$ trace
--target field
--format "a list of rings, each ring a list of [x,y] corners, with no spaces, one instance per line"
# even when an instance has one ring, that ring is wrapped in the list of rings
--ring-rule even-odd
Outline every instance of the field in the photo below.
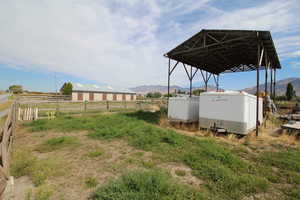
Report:
[[[166,122],[164,111],[151,112],[141,111],[133,112],[104,113],[93,116],[74,117],[62,116],[52,120],[42,119],[20,125],[14,146],[13,159],[11,170],[12,175],[16,177],[17,199],[38,200],[56,199],[61,200],[66,199],[79,200],[88,198],[94,200],[107,199],[111,200],[152,199],[240,199],[246,200],[259,199],[300,199],[300,153],[298,141],[292,140],[290,136],[280,136],[273,138],[268,136],[257,139],[251,137],[237,138],[231,135],[227,136],[213,136],[208,132],[186,130],[175,128]],[[270,122],[269,129],[262,129],[266,132],[275,125]]]

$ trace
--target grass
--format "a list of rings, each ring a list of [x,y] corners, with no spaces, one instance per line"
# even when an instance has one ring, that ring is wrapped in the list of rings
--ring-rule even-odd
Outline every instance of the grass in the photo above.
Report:
[[[13,153],[13,161],[11,165],[11,174],[15,177],[17,178],[26,175],[30,177],[34,184],[38,186],[44,184],[47,180],[50,176],[51,177],[57,176],[61,174],[60,167],[61,169],[61,162],[56,159],[39,159],[30,152],[30,151],[26,149],[22,149],[14,152]]]
[[[0,118],[0,127],[2,127],[5,123],[7,117],[5,116],[1,117]]]
[[[0,103],[0,111],[7,109],[11,106],[12,102],[11,101],[7,101],[3,103]]]
[[[193,200],[204,199],[200,193],[192,189],[178,184],[171,180],[170,176],[161,172],[155,171],[135,171],[122,176],[119,179],[112,181],[106,185],[99,188],[91,195],[90,200],[100,200],[104,199],[117,200],[136,200],[140,199],[147,200],[159,200],[164,199],[173,200],[177,199],[188,200],[186,199]]]
[[[180,169],[176,170],[175,169],[175,174],[178,176],[185,176],[186,175],[186,171],[182,170],[178,170]]]
[[[51,196],[54,194],[54,190],[52,189],[53,188],[47,185],[43,185],[43,186],[38,187],[36,192],[34,196],[34,200],[50,200]]]
[[[43,143],[38,146],[35,150],[39,151],[40,152],[48,152],[57,150],[62,148],[71,147],[76,147],[80,144],[77,138],[76,137],[68,136],[61,136],[63,137],[58,137],[49,139]]]
[[[93,158],[99,157],[103,155],[103,150],[94,150],[96,151],[92,151],[87,154],[88,157]]]
[[[183,135],[171,130],[158,127],[159,119],[162,112],[147,112],[139,111],[132,113],[123,113],[80,118],[65,117],[61,117],[54,120],[39,120],[26,124],[32,131],[53,130],[67,132],[72,131],[87,130],[89,138],[97,140],[109,140],[122,139],[128,142],[128,144],[138,149],[146,151],[150,151],[157,155],[160,162],[173,162],[182,163],[192,169],[192,174],[205,182],[204,187],[214,198],[227,199],[241,199],[244,197],[268,192],[274,190],[278,191],[291,198],[296,195],[299,188],[299,181],[300,150],[290,150],[275,152],[264,152],[258,155],[245,151],[237,151],[213,139],[203,138],[194,138]],[[125,190],[127,186],[122,184],[122,180],[112,183],[104,189],[97,190],[100,196],[94,196],[93,199],[106,199],[102,195],[106,195],[107,190],[113,190],[114,184],[117,184]],[[292,184],[294,188],[292,192],[285,192],[273,185],[274,183],[287,184]],[[152,161],[145,161],[140,164],[147,169],[154,169],[157,163]],[[120,192],[115,188],[116,193]],[[238,147],[242,150],[242,145]],[[279,170],[273,170],[274,167]]]
[[[260,159],[266,164],[272,166],[274,166],[281,169],[286,169],[291,171],[300,172],[300,151],[296,150],[288,150],[290,151],[271,152],[266,152],[262,153]]]
[[[96,178],[92,177],[88,177],[85,181],[85,184],[87,188],[93,188],[97,186],[98,184],[98,182]]]

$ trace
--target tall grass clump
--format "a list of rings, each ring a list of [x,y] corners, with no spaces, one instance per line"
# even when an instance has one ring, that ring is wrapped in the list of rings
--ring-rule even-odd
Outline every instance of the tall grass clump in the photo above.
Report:
[[[39,151],[40,152],[48,152],[56,150],[63,148],[70,147],[77,147],[79,144],[79,142],[77,138],[76,137],[68,136],[64,136],[60,137],[52,138],[39,145],[35,150]]]
[[[105,199],[116,200],[137,200],[141,199],[146,200],[160,200],[164,199],[173,200],[197,200],[204,199],[201,194],[197,191],[192,189],[185,186],[180,185],[172,180],[168,175],[161,172],[155,171],[135,171],[122,176],[118,179],[111,182],[99,188],[91,195],[90,200],[101,200]]]

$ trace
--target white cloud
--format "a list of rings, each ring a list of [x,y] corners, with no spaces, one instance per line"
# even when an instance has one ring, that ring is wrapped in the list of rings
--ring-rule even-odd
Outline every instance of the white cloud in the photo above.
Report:
[[[167,76],[167,60],[162,55],[187,37],[203,28],[269,29],[278,35],[275,40],[280,48],[283,56],[288,55],[299,46],[300,37],[292,35],[285,37],[285,33],[299,31],[299,23],[295,23],[296,16],[300,15],[293,10],[300,8],[296,1],[273,1],[261,4],[254,8],[244,8],[231,11],[220,10],[213,5],[214,0],[202,0],[196,2],[192,0],[181,1],[177,0],[171,1],[163,0],[151,1],[125,0],[60,0],[43,1],[28,0],[24,1],[12,0],[0,0],[0,63],[8,64],[14,67],[37,70],[57,71],[114,85],[131,86],[142,84],[165,84]],[[187,80],[185,73],[182,68],[176,69],[176,76],[172,79],[175,84],[181,83]],[[197,18],[189,16],[186,21],[181,21],[191,13],[204,14]]]

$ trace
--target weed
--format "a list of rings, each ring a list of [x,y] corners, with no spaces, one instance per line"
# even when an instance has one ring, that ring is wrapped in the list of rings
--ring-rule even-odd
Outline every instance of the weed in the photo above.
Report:
[[[185,199],[193,200],[204,199],[199,192],[187,187],[184,187],[174,182],[168,175],[161,172],[155,171],[142,172],[141,170],[136,172],[132,172],[125,175],[116,180],[112,181],[106,185],[98,189],[89,197],[93,200],[108,199],[119,200],[117,199],[128,200],[137,199],[150,200],[154,200],[167,199],[171,200],[180,199],[184,200]]]
[[[67,147],[75,147],[79,145],[79,142],[77,138],[76,137],[68,136],[63,136],[61,137],[53,138],[46,141],[40,145],[34,150],[36,150],[40,152],[48,152],[56,150]]]
[[[152,161],[142,161],[141,163],[143,167],[147,168],[148,169],[154,168],[156,165],[156,163]]]
[[[103,151],[101,150],[94,150],[96,151],[92,151],[87,154],[88,157],[93,158],[98,157],[102,155],[103,155]]]
[[[87,188],[92,188],[97,186],[98,184],[98,183],[97,179],[92,177],[88,177],[87,179],[86,177],[85,184]]]
[[[36,185],[40,185],[44,184],[46,180],[50,177],[57,176],[62,174],[60,162],[54,159],[44,159],[42,160],[38,160],[30,169],[30,175],[34,184]]]
[[[27,175],[30,177],[35,185],[42,185],[49,177],[56,176],[60,175],[60,170],[61,166],[59,161],[51,159],[37,159],[30,151],[25,149],[22,149],[17,151],[13,152],[13,158],[11,166],[11,174],[16,177],[19,177]]]
[[[52,189],[53,188],[47,185],[43,185],[43,186],[38,187],[36,192],[34,196],[34,200],[49,200],[52,195],[54,194],[54,190]]]
[[[184,170],[177,169],[176,171],[175,169],[175,174],[178,176],[185,176],[186,175],[186,171]]]
[[[133,154],[134,156],[138,157],[142,157],[144,154],[144,152],[137,152]]]
[[[33,192],[31,188],[27,190],[25,196],[25,200],[32,200],[33,194]]]
[[[19,149],[21,150],[14,151],[12,156],[13,162],[12,161],[10,170],[12,175],[17,178],[29,174],[33,165],[37,162],[37,158],[31,154],[31,152],[27,149]]]

